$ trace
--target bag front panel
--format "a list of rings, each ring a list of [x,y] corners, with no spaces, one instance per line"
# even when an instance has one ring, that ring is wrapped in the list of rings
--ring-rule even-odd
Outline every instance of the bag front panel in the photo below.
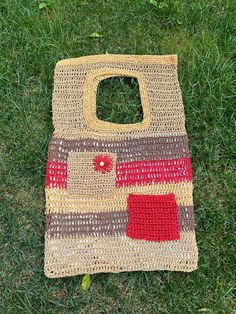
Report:
[[[46,193],[45,271],[47,277],[60,277],[88,273],[165,269],[170,270],[191,271],[197,267],[197,250],[195,238],[194,213],[192,195],[192,176],[187,137],[184,126],[183,108],[176,75],[176,63],[167,63],[176,59],[169,58],[131,59],[132,68],[128,63],[128,73],[132,70],[141,73],[140,80],[145,72],[145,84],[142,91],[146,98],[146,122],[137,126],[129,125],[131,131],[113,124],[97,121],[94,110],[94,97],[86,93],[82,88],[88,88],[86,81],[97,87],[97,81],[117,73],[124,73],[128,60],[115,56],[111,73],[111,57],[98,57],[95,63],[93,58],[87,62],[76,60],[67,62],[57,66],[54,90],[54,104],[53,111],[55,131],[49,145],[45,187]],[[63,90],[60,84],[65,81],[65,72],[69,81]],[[66,112],[62,119],[62,103]],[[159,95],[154,102],[153,94]],[[64,94],[58,101],[59,93]],[[77,97],[82,96],[82,101]],[[167,73],[162,69],[168,69]]]

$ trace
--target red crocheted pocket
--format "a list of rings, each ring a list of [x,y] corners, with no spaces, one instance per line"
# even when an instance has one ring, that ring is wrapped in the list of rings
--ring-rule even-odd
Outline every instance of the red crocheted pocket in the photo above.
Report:
[[[128,197],[128,210],[129,216],[127,230],[127,236],[133,239],[140,239],[152,241],[165,241],[176,240],[180,239],[178,220],[178,209],[174,194],[172,192],[171,194],[161,195],[144,195],[130,194]]]

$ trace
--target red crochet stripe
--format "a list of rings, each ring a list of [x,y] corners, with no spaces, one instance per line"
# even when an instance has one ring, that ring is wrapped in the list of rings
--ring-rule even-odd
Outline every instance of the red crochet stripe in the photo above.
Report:
[[[180,238],[178,221],[177,206],[174,193],[163,195],[144,195],[130,194],[128,197],[128,210],[129,216],[127,230],[127,236],[133,239],[141,239],[151,241],[168,241],[181,239]]]
[[[192,174],[190,158],[180,158],[182,159],[160,160],[140,161],[136,161],[116,164],[116,188],[125,187],[137,185],[145,185],[163,183],[175,183],[185,181],[192,181]]]
[[[127,187],[137,185],[146,185],[162,183],[175,183],[185,181],[192,181],[192,175],[190,158],[180,158],[182,159],[162,160],[138,161],[122,163],[116,163],[116,188]],[[67,163],[61,162],[56,162],[48,161],[46,167],[46,171],[45,186],[52,188],[60,188],[67,189]]]
[[[62,162],[52,162],[48,161],[46,167],[45,187],[48,188],[61,188],[66,189],[67,187],[67,164]]]

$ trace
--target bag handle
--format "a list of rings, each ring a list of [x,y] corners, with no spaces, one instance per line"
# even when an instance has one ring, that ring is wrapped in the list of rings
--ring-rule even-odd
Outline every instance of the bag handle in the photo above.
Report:
[[[140,56],[118,55],[99,55],[59,61],[55,69],[52,107],[53,111],[53,124],[55,129],[55,133],[67,137],[75,138],[79,135],[84,137],[93,136],[101,136],[106,135],[110,137],[122,138],[126,138],[128,133],[133,136],[144,137],[148,134],[159,135],[165,135],[169,133],[185,134],[185,128],[184,111],[181,91],[179,85],[177,71],[177,58],[175,55],[169,56]],[[143,111],[143,119],[141,122],[132,124],[120,124],[99,120],[96,115],[96,100],[97,88],[100,81],[107,78],[116,76],[125,76],[134,77],[138,80],[142,107]]]
[[[150,115],[148,98],[144,75],[143,77],[142,73],[120,69],[114,68],[102,68],[91,72],[87,75],[84,86],[83,109],[86,123],[92,128],[101,131],[105,132],[118,131],[124,131],[124,132],[144,129],[148,127],[150,123]],[[143,120],[140,122],[132,124],[123,124],[113,123],[98,119],[96,113],[96,103],[97,89],[100,82],[105,79],[113,77],[122,77],[120,76],[132,77],[137,79],[139,86],[141,103],[143,112]]]

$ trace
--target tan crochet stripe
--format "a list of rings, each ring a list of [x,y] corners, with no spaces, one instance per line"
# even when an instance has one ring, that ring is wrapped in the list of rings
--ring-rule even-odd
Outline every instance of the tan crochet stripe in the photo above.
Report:
[[[105,61],[108,62],[122,62],[147,63],[170,64],[174,64],[176,65],[178,61],[177,56],[178,55],[162,55],[158,56],[152,55],[122,55],[110,54],[107,54],[103,55],[98,55],[100,56],[94,55],[81,57],[68,59],[61,60],[57,62],[56,67],[60,66],[69,65],[77,65],[93,63]]]
[[[185,157],[189,157],[188,140],[187,134],[183,136],[155,137],[118,141],[111,141],[91,139],[65,140],[67,139],[53,137],[50,141],[49,146],[48,157],[50,161],[63,162],[67,162],[68,153],[72,151],[79,152],[102,152],[117,153],[117,162],[123,162],[141,160],[176,159]]]
[[[101,236],[115,236],[127,233],[126,232],[128,220],[128,214],[127,210],[123,211],[109,212],[91,213],[84,213],[78,214],[74,213],[62,214],[58,213],[46,215],[46,231],[49,238],[66,238],[71,237],[75,238],[79,237],[90,236],[96,237]],[[178,217],[179,227],[181,231],[190,231],[195,229],[193,206],[183,206],[178,208]]]
[[[189,272],[197,268],[197,258],[198,254],[196,245],[195,232],[180,232],[180,240],[176,241],[157,242],[140,240],[133,240],[125,236],[103,237],[87,237],[80,239],[51,239],[45,238],[45,274],[50,278],[76,275],[89,273],[90,274],[96,273],[132,271],[143,270],[143,271],[158,270],[172,270]]]
[[[119,211],[125,210],[127,206],[127,197],[130,193],[143,194],[163,194],[174,193],[176,197],[177,204],[180,206],[193,206],[193,200],[192,196],[193,186],[191,182],[182,183],[168,184],[162,184],[142,186],[138,186],[116,189],[116,193],[114,197],[106,197],[104,194],[96,195],[96,198],[90,197],[71,196],[67,190],[63,189],[49,188],[45,189],[46,199],[46,213],[87,213],[92,211],[94,213],[100,212]]]

